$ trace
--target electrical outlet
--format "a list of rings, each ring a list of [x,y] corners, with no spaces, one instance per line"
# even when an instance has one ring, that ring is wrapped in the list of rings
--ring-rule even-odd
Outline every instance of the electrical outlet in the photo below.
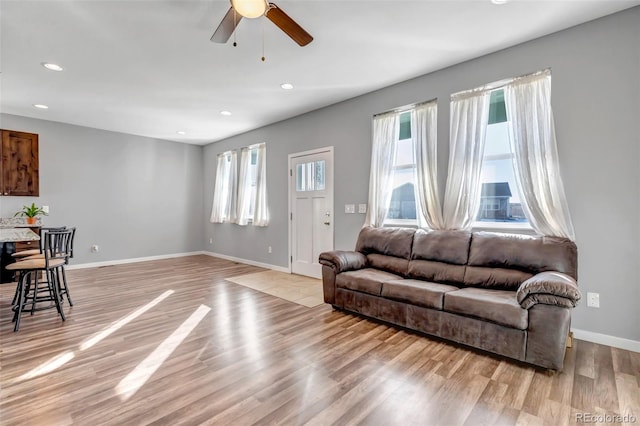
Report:
[[[269,246],[268,249],[268,253],[270,253],[271,255],[272,251],[272,246]]]
[[[356,213],[355,212],[355,204],[345,204],[345,213],[350,214]]]
[[[213,240],[211,237],[209,240],[209,244],[213,244]]]
[[[587,294],[587,306],[590,307],[598,308],[600,307],[599,298],[599,293],[595,293],[589,292]]]
[[[363,214],[363,213],[367,213],[367,204],[358,204],[358,213]]]
[[[91,252],[95,253],[99,252],[99,246],[97,245],[92,245],[91,248]]]

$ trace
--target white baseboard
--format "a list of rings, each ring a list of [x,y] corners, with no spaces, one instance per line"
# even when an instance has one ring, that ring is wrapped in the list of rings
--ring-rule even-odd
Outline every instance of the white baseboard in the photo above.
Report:
[[[126,264],[166,259],[208,254],[203,251],[199,251],[195,252],[177,253],[171,254],[134,258],[113,260],[79,264],[71,264],[65,267],[69,270],[90,268]]]
[[[273,270],[286,273],[290,273],[290,270],[288,268],[270,264],[250,260],[212,252],[201,252],[206,255],[236,262],[241,263]]]
[[[572,329],[573,337],[577,339],[605,345],[618,348],[636,352],[640,352],[640,341],[622,338],[578,329]]]

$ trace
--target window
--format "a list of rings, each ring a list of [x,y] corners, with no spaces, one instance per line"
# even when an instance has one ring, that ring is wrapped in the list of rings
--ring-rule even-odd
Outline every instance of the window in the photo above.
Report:
[[[503,90],[499,89],[491,92],[488,126],[487,126],[481,175],[480,207],[476,219],[476,226],[488,225],[498,227],[518,227],[529,228],[528,221],[523,211],[515,177],[513,163],[514,157],[509,140],[509,132]]]
[[[405,112],[400,115],[399,120],[399,132],[395,150],[392,171],[393,188],[388,212],[385,221],[385,225],[413,225],[417,224],[415,191],[416,179],[416,163],[414,147],[414,141],[411,136],[411,112]]]

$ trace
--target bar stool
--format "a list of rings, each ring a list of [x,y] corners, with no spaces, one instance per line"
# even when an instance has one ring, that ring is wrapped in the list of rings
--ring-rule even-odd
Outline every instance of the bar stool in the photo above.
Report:
[[[64,265],[56,269],[57,276],[58,274],[59,291],[61,299],[66,295],[68,301],[71,307],[73,303],[70,297]],[[45,233],[66,230],[72,231],[72,233],[70,241],[63,241],[69,244],[68,251],[68,255],[65,259],[65,265],[69,264],[69,259],[73,257],[73,251],[76,228],[71,228],[64,227],[60,228],[48,228]],[[44,259],[44,255],[42,253],[22,258],[23,262],[25,260]],[[58,240],[56,244],[62,244],[62,240]],[[62,247],[55,247],[56,250],[60,251]],[[62,279],[59,278],[61,274]]]
[[[15,260],[23,260],[28,257],[33,256],[42,256],[43,250],[43,239],[46,232],[52,231],[56,231],[65,230],[66,226],[60,227],[44,227],[40,228],[40,234],[41,238],[39,242],[39,248],[35,249],[22,250],[11,255]],[[16,294],[15,292],[12,302],[12,306],[16,303],[18,295],[16,287]],[[18,277],[19,282],[20,277]]]
[[[43,257],[21,261],[8,265],[6,269],[20,272],[20,279],[17,286],[18,302],[13,308],[14,312],[13,320],[15,323],[14,332],[19,329],[21,315],[27,306],[31,304],[31,315],[36,311],[55,307],[63,320],[65,319],[61,304],[59,273],[59,269],[65,265],[71,253],[71,242],[76,229],[69,229],[61,231],[49,231],[43,235]],[[39,272],[44,272],[47,281],[40,281],[39,276]],[[36,305],[44,302],[54,302],[48,306],[40,307]],[[42,284],[47,284],[43,288]]]

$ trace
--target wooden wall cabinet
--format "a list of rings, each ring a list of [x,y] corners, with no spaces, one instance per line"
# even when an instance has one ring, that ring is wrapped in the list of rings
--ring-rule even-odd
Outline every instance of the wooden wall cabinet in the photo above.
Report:
[[[39,196],[39,169],[38,136],[37,134],[28,133],[8,130],[1,130],[2,136],[2,143],[0,147],[0,195],[7,196]]]

